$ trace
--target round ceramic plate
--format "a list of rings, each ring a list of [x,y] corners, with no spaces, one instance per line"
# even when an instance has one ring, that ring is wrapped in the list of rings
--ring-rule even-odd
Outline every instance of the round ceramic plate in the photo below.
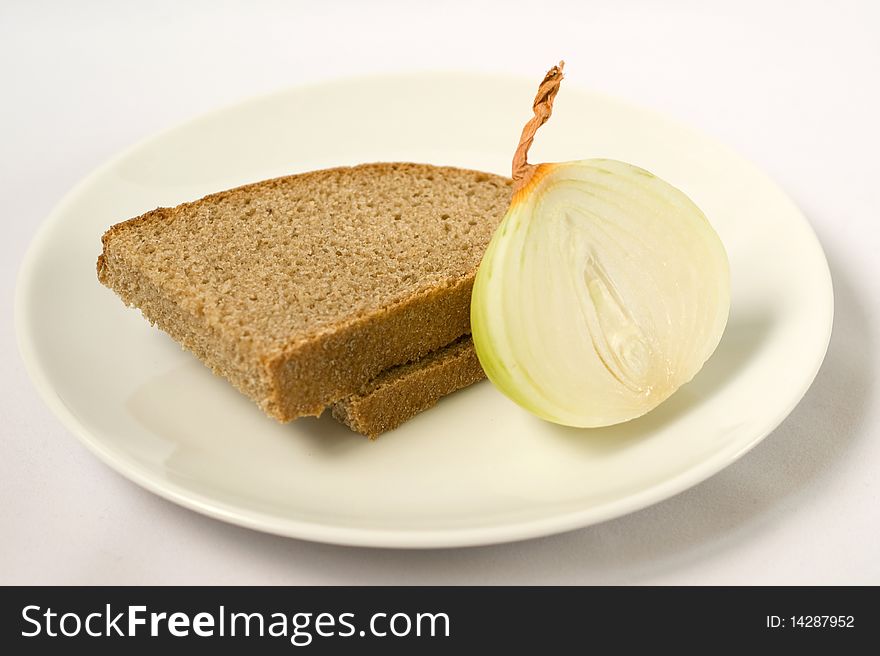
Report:
[[[645,507],[692,486],[734,461],[774,429],[801,399],[821,364],[831,332],[833,300],[829,271],[819,243],[804,217],[775,185],[751,165],[709,139],[653,113],[563,84],[552,120],[541,131],[530,156],[534,162],[606,157],[630,162],[650,170],[685,191],[706,213],[727,247],[732,275],[732,306],[729,324],[716,352],[697,377],[656,410],[624,425],[596,430],[567,429],[535,419],[484,382],[456,394],[372,443],[326,416],[279,425],[97,282],[94,265],[106,227],[158,206],[169,206],[250,181],[318,168],[375,161],[418,161],[506,173],[524,121],[528,118],[537,81],[450,74],[352,79],[285,91],[211,113],[145,141],[99,169],[74,189],[45,222],[26,258],[19,280],[16,314],[20,346],[31,376],[51,409],[100,458],[133,481],[181,505],[229,522],[284,535],[342,544],[403,547],[470,545],[521,539],[581,527]]]

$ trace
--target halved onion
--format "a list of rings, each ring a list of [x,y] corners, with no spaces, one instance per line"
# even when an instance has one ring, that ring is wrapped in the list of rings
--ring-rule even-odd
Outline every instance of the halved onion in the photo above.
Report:
[[[530,166],[525,158],[536,129],[548,119],[562,75],[561,64],[547,74],[534,104],[535,116],[525,128],[514,162],[514,178],[518,184],[510,207],[484,255],[475,281],[471,309],[473,338],[479,359],[490,380],[506,395],[539,417],[568,426],[597,427],[623,422],[650,411],[695,376],[717,346],[726,325],[730,303],[728,262],[722,243],[702,212],[684,193],[639,167],[613,160],[596,159]]]

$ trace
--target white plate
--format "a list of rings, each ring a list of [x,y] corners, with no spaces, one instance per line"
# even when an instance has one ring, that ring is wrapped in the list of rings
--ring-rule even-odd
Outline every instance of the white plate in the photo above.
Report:
[[[168,206],[249,181],[330,166],[382,160],[423,161],[506,173],[523,123],[528,117],[537,80],[435,74],[347,80],[281,92],[212,113],[145,141],[99,169],[73,190],[45,222],[26,258],[19,280],[16,314],[20,346],[32,378],[50,407],[100,458],[133,481],[181,505],[230,522],[274,533],[333,543],[399,547],[470,545],[521,539],[580,527],[642,508],[692,486],[734,461],[772,431],[801,399],[821,364],[831,332],[833,299],[829,271],[819,243],[800,211],[758,170],[716,143],[657,115],[563,84],[552,120],[538,134],[531,161],[560,161],[600,156],[621,159],[645,167],[687,192],[711,219],[729,253],[733,284],[731,319],[720,346],[698,377],[651,414],[621,426],[598,430],[567,429],[534,419],[484,382],[455,395],[372,444],[326,417],[278,425],[97,282],[95,268],[100,236],[109,225],[160,205]]]

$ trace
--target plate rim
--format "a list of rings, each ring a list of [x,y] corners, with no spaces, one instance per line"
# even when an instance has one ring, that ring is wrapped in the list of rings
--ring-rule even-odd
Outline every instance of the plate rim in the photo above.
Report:
[[[62,401],[41,364],[27,314],[40,254],[45,248],[54,227],[62,221],[66,211],[100,176],[146,144],[198,121],[236,108],[293,92],[354,82],[435,76],[527,82],[524,76],[445,70],[343,76],[301,85],[292,85],[246,97],[185,119],[141,138],[97,166],[70,188],[40,223],[22,258],[15,286],[13,310],[17,345],[27,373],[42,400],[67,430],[71,432],[100,460],[122,476],[160,497],[201,514],[242,527],[276,535],[345,546],[421,549],[479,546],[525,540],[579,529],[628,514],[666,500],[701,483],[738,460],[778,428],[800,402],[814,381],[825,359],[833,330],[834,304],[833,281],[825,252],[810,221],[782,188],[758,167],[734,149],[705,133],[659,111],[591,89],[575,86],[578,91],[633,109],[685,130],[736,160],[773,187],[789,204],[811,237],[823,263],[822,278],[827,290],[827,313],[823,335],[824,345],[800,388],[786,407],[750,440],[731,453],[722,450],[678,474],[627,496],[584,509],[555,513],[548,517],[507,522],[479,527],[431,529],[404,529],[345,527],[276,516],[269,513],[243,509],[187,489],[177,483],[155,479],[148,468],[127,460],[122,452],[116,452],[97,439]]]

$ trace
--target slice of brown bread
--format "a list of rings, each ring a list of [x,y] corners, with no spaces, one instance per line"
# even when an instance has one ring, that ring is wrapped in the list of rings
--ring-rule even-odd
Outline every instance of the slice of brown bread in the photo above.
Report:
[[[474,171],[420,164],[380,163],[312,172],[251,184],[171,208],[160,208],[110,228],[103,237],[103,252],[97,262],[98,278],[124,300],[258,403],[270,415],[282,421],[320,413],[327,406],[353,393],[385,369],[422,357],[468,332],[470,295],[476,269],[493,231],[508,207],[511,184],[507,178]]]
[[[443,397],[485,378],[474,348],[470,335],[465,335],[449,345],[411,363],[398,366],[384,372],[365,385],[356,393],[332,405],[333,416],[357,432],[374,439],[383,433],[395,428],[416,415],[432,407]]]

